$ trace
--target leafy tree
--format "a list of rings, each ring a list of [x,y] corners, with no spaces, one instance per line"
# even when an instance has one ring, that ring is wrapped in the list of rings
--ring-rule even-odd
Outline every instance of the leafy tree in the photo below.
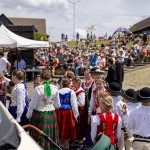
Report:
[[[87,29],[85,29],[87,33],[91,33],[96,30],[95,27],[95,25],[91,25],[87,27],[85,28]]]
[[[49,39],[47,38],[49,37],[44,34],[39,32],[38,32],[34,34],[34,40],[35,40],[48,41]]]

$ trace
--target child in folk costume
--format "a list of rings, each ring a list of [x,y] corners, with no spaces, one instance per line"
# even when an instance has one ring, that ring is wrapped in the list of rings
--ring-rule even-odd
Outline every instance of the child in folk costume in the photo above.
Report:
[[[106,83],[104,81],[100,79],[96,79],[95,81],[96,87],[93,91],[91,97],[89,111],[89,113],[90,117],[93,113],[93,115],[101,112],[98,101],[98,97],[100,94],[100,93],[105,91],[104,84]]]
[[[142,106],[138,108],[133,110],[132,111],[129,116],[127,115],[124,116],[124,121],[126,121],[127,125],[127,130],[132,130],[134,138],[133,145],[133,150],[149,150],[150,148],[150,88],[146,87],[139,90],[135,93],[135,101],[141,102]],[[127,114],[127,110],[125,109],[123,110],[124,114]]]
[[[9,85],[10,79],[7,78],[1,74],[0,75],[0,100],[4,105],[5,107],[6,105],[6,100],[7,86]]]
[[[29,108],[27,114],[27,118],[31,118],[30,119],[31,124],[35,126],[41,130],[50,137],[51,137],[54,142],[58,143],[58,134],[57,125],[56,114],[54,104],[55,99],[56,101],[56,97],[58,89],[58,88],[50,83],[50,72],[47,70],[45,70],[41,75],[41,84],[34,89],[33,94],[31,100],[29,104]],[[44,150],[51,150],[55,149],[48,141],[43,138],[40,141],[41,148],[42,146]],[[35,133],[33,132],[31,132],[31,136],[37,141],[39,141],[39,139]]]
[[[127,110],[127,116],[129,117],[131,112],[136,109],[140,107],[141,106],[139,102],[136,100],[134,96],[135,96],[135,90],[133,89],[129,89],[122,91],[121,96],[123,97],[123,101],[126,103],[125,107]],[[133,135],[132,130],[127,131],[129,130],[127,130],[127,125],[124,121],[124,117],[123,119],[123,123],[125,126],[127,132],[125,134],[125,149],[127,150],[131,150],[133,149],[132,144],[134,137],[133,139]]]
[[[78,107],[79,111],[79,114],[77,126],[77,140],[80,140],[80,144],[83,144],[83,139],[85,136],[87,129],[87,121],[85,117],[85,92],[83,88],[81,86],[81,79],[78,77],[74,77],[72,81],[73,83],[74,90],[76,94],[77,98]]]
[[[112,112],[116,114],[118,114],[122,119],[123,114],[122,111],[122,107],[126,104],[121,100],[120,100],[118,96],[121,94],[122,90],[121,86],[117,83],[115,82],[113,82],[111,83],[105,87],[107,92],[112,96],[113,100],[113,106],[112,110],[113,108]],[[125,128],[123,124],[122,126],[122,135],[118,142],[118,144],[119,150],[123,150],[124,148],[124,136]]]
[[[92,116],[91,121],[91,137],[93,142],[95,143],[95,139],[96,137],[99,133],[103,133],[109,137],[111,141],[111,144],[115,146],[116,148],[118,140],[121,136],[121,130],[122,122],[121,117],[117,114],[115,114],[111,112],[113,105],[113,101],[112,97],[108,95],[105,95],[99,99],[99,105],[102,111],[102,113],[100,113],[94,116]]]
[[[64,86],[60,89],[58,91],[57,100],[56,98],[55,107],[57,108],[56,113],[57,113],[57,117],[59,132],[59,138],[62,142],[64,145],[64,149],[69,149],[69,139],[76,139],[76,121],[79,115],[78,109],[77,98],[75,93],[72,89],[68,88],[70,87],[70,81],[68,79],[64,78],[62,81],[62,86]]]
[[[14,72],[13,70],[12,77],[12,82],[15,84],[13,88],[12,89],[11,96],[11,100],[9,104],[9,108],[8,109],[11,114],[21,126],[22,125],[28,124],[28,118],[27,120],[26,115],[28,107],[28,103],[26,99],[27,97],[27,92],[24,82],[24,72],[23,72],[20,70],[15,70]]]

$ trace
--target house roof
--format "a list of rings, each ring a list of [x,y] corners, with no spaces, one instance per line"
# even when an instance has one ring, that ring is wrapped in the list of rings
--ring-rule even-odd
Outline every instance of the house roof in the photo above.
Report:
[[[35,27],[38,31],[38,32],[46,34],[46,20],[45,19],[41,19],[29,18],[14,18],[8,17],[8,18],[13,24],[17,26],[17,25],[20,26],[30,26],[34,25]]]
[[[139,31],[148,27],[150,27],[150,17],[148,18],[143,20],[137,23],[132,26],[131,27],[131,31],[134,32]]]
[[[1,14],[0,17],[0,23],[3,23],[5,25],[13,25],[13,23],[3,14]]]

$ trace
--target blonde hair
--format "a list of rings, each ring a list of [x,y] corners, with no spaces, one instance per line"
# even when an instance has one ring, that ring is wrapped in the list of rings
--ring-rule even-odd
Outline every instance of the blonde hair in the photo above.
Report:
[[[95,83],[103,83],[104,85],[105,81],[104,80],[97,78],[96,80],[95,78]]]
[[[105,109],[105,111],[109,111],[113,106],[113,99],[112,98],[108,93],[104,92],[102,93],[100,93],[99,96],[99,104],[100,106],[103,105]]]

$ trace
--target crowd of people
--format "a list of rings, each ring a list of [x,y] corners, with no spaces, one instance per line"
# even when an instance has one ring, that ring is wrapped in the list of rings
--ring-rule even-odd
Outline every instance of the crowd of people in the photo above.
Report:
[[[48,50],[35,52],[36,65],[41,64],[42,60],[46,62],[42,64],[45,68],[41,75],[34,80],[34,89],[30,98],[27,87],[24,81],[25,77],[24,68],[15,69],[11,75],[11,79],[5,77],[6,73],[10,71],[11,65],[8,60],[4,57],[4,53],[0,51],[0,64],[1,68],[0,73],[0,100],[6,107],[6,101],[7,93],[10,92],[11,96],[8,109],[11,114],[21,126],[25,125],[30,123],[41,130],[46,134],[64,150],[73,149],[93,149],[98,150],[102,149],[137,150],[150,150],[150,131],[149,127],[150,123],[150,115],[149,111],[150,101],[150,88],[145,87],[140,90],[136,91],[133,89],[122,89],[122,85],[124,72],[123,69],[124,65],[127,65],[125,59],[127,54],[127,58],[135,61],[131,55],[131,53],[135,53],[138,57],[136,59],[142,55],[142,61],[149,57],[150,48],[148,42],[143,39],[141,41],[143,45],[139,45],[138,41],[134,39],[134,44],[130,50],[127,49],[125,36],[120,39],[114,37],[109,45],[102,45],[101,49],[97,51],[93,48],[89,47],[88,51],[77,47],[75,51],[70,48],[58,46],[49,54]],[[44,138],[40,138],[32,131],[30,131],[30,135],[40,144],[43,149],[48,150],[57,149],[53,145]],[[47,63],[51,63],[53,69],[63,66],[63,77],[56,81],[51,79],[51,72],[48,67]],[[85,77],[82,81],[79,77],[80,73]],[[103,71],[108,68],[107,74]],[[19,57],[18,60],[22,60]]]

